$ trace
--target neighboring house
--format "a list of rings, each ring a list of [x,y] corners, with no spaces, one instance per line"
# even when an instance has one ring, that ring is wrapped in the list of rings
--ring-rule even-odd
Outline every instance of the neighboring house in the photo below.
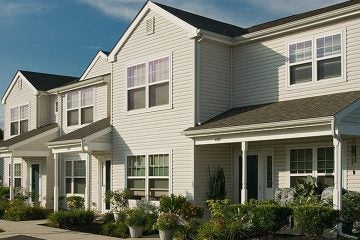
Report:
[[[16,118],[13,104],[20,108],[30,100],[17,104],[10,97],[16,83],[16,77],[3,99],[5,114],[5,140],[0,147],[0,156],[6,156],[5,169],[7,173],[9,162],[29,162],[42,156],[47,158],[47,187],[43,190],[48,197],[46,206],[58,210],[58,196],[80,195],[85,197],[86,207],[104,211],[111,207],[103,201],[105,190],[129,188],[133,200],[157,201],[162,196],[172,193],[185,195],[200,205],[204,205],[209,189],[209,169],[213,171],[220,165],[225,169],[227,197],[235,202],[243,202],[250,198],[272,199],[276,188],[287,188],[293,186],[297,179],[312,175],[321,185],[334,187],[334,204],[339,209],[342,188],[359,191],[360,165],[358,149],[360,130],[360,86],[358,57],[360,53],[360,1],[354,0],[247,28],[241,28],[150,1],[144,6],[110,53],[99,52],[79,80],[66,84],[60,84],[35,95],[48,99],[48,110],[42,110],[40,103],[28,115],[30,131],[10,139],[9,133],[16,130],[15,122],[22,126],[23,117]],[[22,165],[10,164],[15,169],[14,183],[20,182],[29,188],[29,179],[24,172],[29,170]],[[5,184],[10,175],[5,173]],[[22,175],[19,181],[15,176]],[[53,108],[59,109],[55,114]]]

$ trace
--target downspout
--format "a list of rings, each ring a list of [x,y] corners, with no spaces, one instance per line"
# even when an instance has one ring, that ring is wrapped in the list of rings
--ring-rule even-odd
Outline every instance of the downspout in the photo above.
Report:
[[[200,30],[198,33],[199,33],[200,38],[196,39],[195,42],[195,59],[196,57],[195,64],[196,64],[195,69],[195,77],[196,75],[195,84],[195,109],[195,114],[196,112],[195,119],[195,126],[200,125],[201,125],[201,121],[200,106],[200,85],[200,57],[201,49],[200,44],[203,39],[200,34]]]
[[[331,122],[331,127],[332,137],[338,141],[340,142],[341,140],[341,134],[336,132],[336,127],[335,120],[334,118]],[[344,237],[350,239],[358,239],[357,237],[343,233],[342,228],[342,223],[339,223],[337,227],[337,232],[339,236]],[[339,198],[340,197],[339,201],[341,202],[342,200],[342,167],[338,170],[340,170],[340,174],[336,177],[339,178],[340,176],[340,183],[341,183],[339,187],[340,194]],[[336,152],[336,154],[342,156],[342,147],[340,153]],[[342,208],[342,204],[340,204],[340,207],[339,209],[341,212]],[[342,157],[340,157],[341,162],[342,161]],[[337,174],[339,173],[334,173]],[[337,164],[336,162],[335,164]]]

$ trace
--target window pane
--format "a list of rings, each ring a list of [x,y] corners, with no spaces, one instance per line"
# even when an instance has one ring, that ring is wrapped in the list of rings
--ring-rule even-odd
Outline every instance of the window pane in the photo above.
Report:
[[[20,109],[20,119],[27,119],[28,117],[28,105],[23,105],[25,106],[21,106]]]
[[[67,121],[68,119],[67,124],[69,126],[78,125],[79,123],[79,115],[78,111],[80,110],[70,110],[72,111],[67,111]]]
[[[333,55],[342,53],[341,52],[341,34],[337,34],[337,35],[328,36],[321,38],[317,39],[317,57],[319,58]]]
[[[85,161],[81,160],[79,161],[75,161],[73,162],[74,166],[74,176],[77,177],[82,176],[86,176],[86,166]]]
[[[71,92],[67,93],[67,109],[71,109],[79,107],[79,92],[77,91],[73,91],[75,92]]]
[[[20,163],[16,163],[15,165],[14,163],[14,176],[17,177],[21,177],[21,164]]]
[[[27,132],[28,132],[28,120],[24,120],[20,121],[20,134]]]
[[[65,165],[66,171],[66,176],[72,176],[72,161],[66,161],[65,163],[66,167]]]
[[[93,97],[94,89],[92,88],[89,88],[81,90],[81,106],[88,106],[93,104]]]
[[[167,154],[161,154],[157,155],[149,155],[149,176],[169,176],[169,155]]]
[[[155,82],[169,80],[169,57],[164,57],[166,58],[163,58],[152,61],[149,62],[149,83],[153,83]]]
[[[338,57],[334,58],[318,61],[317,66],[318,64],[318,80],[321,80],[330,78],[341,77],[341,57]]]
[[[14,186],[17,187],[21,187],[21,178],[14,178]]]
[[[329,187],[333,187],[334,185],[334,177],[332,176],[321,176],[317,177],[317,182],[320,187],[324,188]]]
[[[290,152],[290,173],[294,174],[311,173],[312,171],[312,149],[291,149]]]
[[[312,80],[312,63],[305,63],[307,64],[303,64],[292,66],[290,68],[290,82],[291,86],[293,84],[308,82],[311,82]]]
[[[318,148],[317,151],[317,171],[320,173],[333,173],[334,171],[334,148],[332,147],[328,147],[326,148]]]
[[[88,107],[86,108],[82,108],[81,111],[81,124],[92,123],[93,121],[93,107]]]
[[[11,121],[18,121],[19,119],[19,108],[17,107],[13,108],[11,110]]]
[[[169,181],[168,179],[150,179],[149,182],[149,188],[150,186],[149,192],[149,196],[150,200],[159,200],[162,196],[167,195],[168,195]]]
[[[71,192],[71,182],[72,184],[71,178],[66,178],[66,194],[70,194]]]
[[[145,64],[141,64],[127,68],[127,87],[130,88],[138,86],[141,86],[145,84]]]
[[[128,92],[128,110],[131,110],[145,108],[145,88],[140,88],[138,89],[129,90]]]
[[[11,135],[18,135],[19,133],[19,123],[17,122],[12,122],[11,125],[10,129],[11,127],[10,133],[11,131]]]
[[[312,41],[310,40],[311,41],[302,42],[295,44],[291,44],[289,47],[289,62],[292,63],[300,62],[313,59],[312,58]]]
[[[305,180],[306,178],[306,176],[291,176],[290,179],[290,187],[294,187],[297,183],[299,180]]]
[[[145,156],[129,156],[128,159],[128,176],[145,176]]]
[[[131,197],[131,199],[144,199],[145,197],[145,179],[128,179],[127,182],[127,187],[130,191]]]
[[[85,194],[85,189],[86,183],[85,178],[74,178],[74,194]]]
[[[167,82],[165,83],[153,85],[149,87],[150,94],[149,98],[150,96],[150,107],[156,106],[169,104],[169,83]]]

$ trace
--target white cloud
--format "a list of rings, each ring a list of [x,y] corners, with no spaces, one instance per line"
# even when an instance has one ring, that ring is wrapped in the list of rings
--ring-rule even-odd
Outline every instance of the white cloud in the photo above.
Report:
[[[37,2],[30,1],[8,0],[0,0],[0,18],[12,18],[16,17],[20,15],[27,15],[37,13],[46,10],[46,8],[44,5]]]
[[[279,15],[283,15],[285,16],[290,14],[299,13],[311,10],[320,8],[338,3],[346,1],[344,0],[300,0],[302,1],[296,0],[265,0],[267,1],[261,0],[246,0],[247,3],[255,7],[264,9],[269,11],[273,14]]]

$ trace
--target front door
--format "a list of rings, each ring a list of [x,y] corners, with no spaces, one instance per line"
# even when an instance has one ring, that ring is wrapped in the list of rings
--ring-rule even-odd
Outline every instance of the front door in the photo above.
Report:
[[[39,201],[40,191],[40,164],[32,164],[31,167],[31,188],[32,198],[32,202],[37,202]]]
[[[247,158],[247,181],[248,199],[258,199],[258,177],[258,159],[259,159],[258,155],[248,155]],[[240,155],[239,160],[239,175],[240,185],[239,183],[240,188],[239,190],[240,196],[240,200],[241,198],[242,178],[242,158]]]
[[[102,162],[102,193],[101,193],[103,197],[103,206],[102,208],[103,212],[110,210],[110,201],[107,201],[105,197],[105,194],[106,192],[111,190],[111,161],[109,160],[105,160],[107,161]]]

